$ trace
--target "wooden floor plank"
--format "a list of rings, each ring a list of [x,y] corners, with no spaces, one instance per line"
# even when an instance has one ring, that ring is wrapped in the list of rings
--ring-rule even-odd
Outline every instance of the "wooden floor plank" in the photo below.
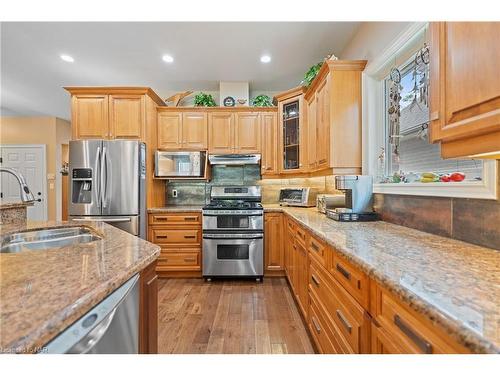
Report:
[[[277,354],[290,353],[315,353],[286,281],[282,278],[266,278],[261,284],[251,280],[215,280],[207,283],[201,279],[162,279],[159,283],[159,353],[184,353],[188,354],[205,353],[273,353]]]

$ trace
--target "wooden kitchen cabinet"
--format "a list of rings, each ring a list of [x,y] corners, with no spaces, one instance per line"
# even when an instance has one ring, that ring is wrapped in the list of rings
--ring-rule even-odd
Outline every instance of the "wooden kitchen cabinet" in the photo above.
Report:
[[[234,130],[235,118],[234,113],[228,112],[213,112],[209,114],[209,152],[212,154],[230,154],[234,153]]]
[[[168,212],[166,213],[149,213],[148,218],[148,240],[160,246],[161,250],[156,269],[159,277],[201,277],[201,266],[202,262],[201,245],[202,224],[201,213],[197,212]]]
[[[386,353],[424,354],[471,353],[468,349],[459,344],[443,330],[439,328],[429,319],[411,308],[390,292],[376,283],[372,283],[371,290],[371,305],[370,312],[373,319],[373,323],[372,352],[377,354]]]
[[[206,150],[208,142],[208,118],[207,113],[199,112],[182,113],[182,148],[192,150]]]
[[[185,112],[165,110],[160,110],[158,113],[158,148],[170,150],[206,150],[208,142],[208,118],[207,113],[201,112]]]
[[[158,149],[167,149],[176,150],[182,147],[182,137],[181,133],[182,119],[182,114],[177,112],[159,112],[157,126],[158,130]]]
[[[139,320],[139,354],[156,354],[158,351],[158,277],[156,273],[156,260],[140,272],[139,284],[140,293]]]
[[[79,139],[104,139],[109,137],[108,106],[108,95],[100,94],[76,94],[71,96],[72,118],[72,137],[74,140]]]
[[[261,168],[261,174],[265,176],[269,175],[273,176],[278,174],[278,136],[277,117],[276,113],[262,113],[261,116],[262,151]]]
[[[234,135],[235,153],[242,154],[248,154],[261,153],[261,135],[260,114],[253,112],[237,112],[235,115],[235,128]]]
[[[264,235],[265,235],[264,253],[265,253],[264,259],[265,263],[265,276],[280,276],[284,275],[284,246],[283,223],[283,218],[281,213],[265,213],[264,217],[265,223]]]
[[[278,134],[279,138],[278,145],[278,169],[279,173],[284,175],[306,173],[307,148],[306,115],[304,96],[304,87],[298,87],[276,95],[275,98],[278,102]]]
[[[430,118],[431,122],[430,135],[431,142],[441,142],[441,153],[443,158],[461,157],[488,153],[484,157],[500,158],[500,77],[498,65],[500,58],[500,49],[496,48],[500,32],[500,24],[496,22],[435,22],[430,24]]]
[[[145,99],[144,95],[118,94],[109,95],[109,137],[113,139],[144,139],[145,133]]]
[[[355,60],[351,61],[341,60],[327,60],[322,66],[318,74],[305,93],[304,98],[307,105],[307,144],[309,148],[314,146],[314,150],[308,150],[307,171],[312,176],[316,175],[333,174],[361,174],[361,123],[362,107],[361,74],[366,64],[366,60]]]

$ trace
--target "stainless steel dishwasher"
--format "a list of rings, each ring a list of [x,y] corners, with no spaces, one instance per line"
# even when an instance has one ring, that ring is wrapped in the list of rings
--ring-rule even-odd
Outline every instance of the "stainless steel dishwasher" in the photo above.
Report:
[[[138,354],[139,310],[139,275],[136,274],[59,335],[45,346],[41,353],[106,354]]]

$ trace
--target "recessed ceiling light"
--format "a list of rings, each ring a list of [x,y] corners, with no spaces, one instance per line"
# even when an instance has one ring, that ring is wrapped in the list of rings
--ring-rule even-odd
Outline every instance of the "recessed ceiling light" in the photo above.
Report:
[[[263,63],[269,63],[271,61],[271,57],[268,55],[263,55],[262,57],[261,55],[260,61]]]
[[[68,62],[72,62],[70,63],[74,62],[74,58],[70,56],[65,54],[61,54],[60,57],[63,61]]]
[[[168,55],[163,55],[162,59],[164,59],[162,60],[168,63],[172,63],[174,60],[174,58],[172,56]]]

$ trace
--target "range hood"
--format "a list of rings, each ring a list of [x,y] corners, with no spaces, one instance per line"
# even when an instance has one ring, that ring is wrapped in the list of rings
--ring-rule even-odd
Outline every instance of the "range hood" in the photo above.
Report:
[[[209,161],[211,165],[255,165],[260,163],[261,158],[261,154],[257,154],[235,155],[230,154],[228,155],[209,155]]]

